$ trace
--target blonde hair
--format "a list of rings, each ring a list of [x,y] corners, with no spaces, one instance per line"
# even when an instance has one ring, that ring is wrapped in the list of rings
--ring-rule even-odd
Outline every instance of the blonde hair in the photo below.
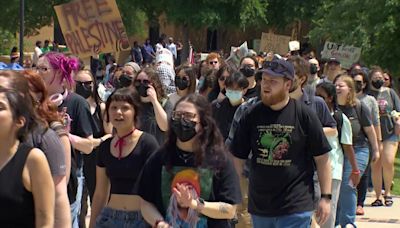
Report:
[[[340,79],[341,80],[348,86],[350,90],[348,96],[347,94],[346,105],[349,105],[353,107],[356,106],[357,98],[356,99],[355,84],[353,78],[346,74],[341,74],[340,76],[339,74],[335,80],[336,81]]]

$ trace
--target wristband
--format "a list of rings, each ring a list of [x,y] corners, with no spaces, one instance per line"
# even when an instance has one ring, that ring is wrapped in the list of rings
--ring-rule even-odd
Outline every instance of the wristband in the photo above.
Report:
[[[325,199],[330,200],[332,199],[332,194],[321,194],[321,199]]]
[[[204,204],[204,199],[200,198],[199,198],[195,201],[197,201],[196,211],[199,213],[203,210],[205,203]]]
[[[360,174],[361,173],[360,170],[354,170],[353,169],[352,174]]]

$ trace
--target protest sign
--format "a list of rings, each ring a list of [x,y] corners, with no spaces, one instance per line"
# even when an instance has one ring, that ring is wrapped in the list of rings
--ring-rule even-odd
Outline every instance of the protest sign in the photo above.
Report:
[[[69,3],[56,6],[54,6],[65,40],[70,51],[74,54],[82,58],[97,54],[101,52],[119,52],[125,50],[130,50],[129,41],[115,0],[76,0]]]
[[[271,33],[262,33],[259,52],[268,52],[272,51],[275,53],[282,55],[287,53],[288,51],[288,45],[290,40],[291,40],[290,36],[278,35]]]
[[[235,70],[237,70],[239,67],[240,60],[247,55],[249,51],[247,43],[247,41],[243,43],[238,47],[231,47],[230,56],[226,59],[226,63],[230,66]]]
[[[334,58],[338,59],[341,63],[341,66],[346,69],[349,69],[353,63],[355,63],[359,60],[361,53],[361,48],[356,47],[347,45],[330,42],[325,42],[325,43],[323,51],[321,53],[321,57],[324,59]]]

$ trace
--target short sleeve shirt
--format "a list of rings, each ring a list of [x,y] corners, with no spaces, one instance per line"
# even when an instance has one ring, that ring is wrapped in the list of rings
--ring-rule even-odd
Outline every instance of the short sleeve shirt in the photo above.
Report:
[[[301,102],[290,99],[288,104],[283,109],[276,111],[271,109],[260,102],[246,112],[240,120],[238,127],[231,143],[230,148],[234,156],[246,160],[251,150],[252,154],[249,177],[249,212],[261,216],[280,216],[313,210],[313,189],[314,157],[328,153],[331,149],[322,129],[322,125],[315,114]]]
[[[239,180],[231,160],[227,156],[226,161],[221,161],[218,171],[207,168],[195,167],[194,156],[186,160],[182,159],[179,155],[179,153],[187,154],[192,153],[180,150],[175,147],[169,150],[163,147],[151,157],[144,167],[142,176],[139,185],[139,195],[145,200],[153,204],[163,216],[167,216],[167,211],[169,207],[169,203],[171,196],[171,187],[176,183],[188,183],[200,192],[200,197],[209,202],[223,202],[231,204],[240,204],[241,198]],[[203,224],[211,228],[218,228],[231,227],[230,221],[223,219],[212,219],[202,215],[196,227],[206,227],[199,224]]]

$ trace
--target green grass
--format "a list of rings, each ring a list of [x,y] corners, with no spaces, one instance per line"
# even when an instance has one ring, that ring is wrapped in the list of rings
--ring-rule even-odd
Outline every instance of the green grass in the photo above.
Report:
[[[400,154],[398,151],[397,154],[395,162],[395,171],[394,182],[395,182],[392,193],[394,195],[400,196]]]

